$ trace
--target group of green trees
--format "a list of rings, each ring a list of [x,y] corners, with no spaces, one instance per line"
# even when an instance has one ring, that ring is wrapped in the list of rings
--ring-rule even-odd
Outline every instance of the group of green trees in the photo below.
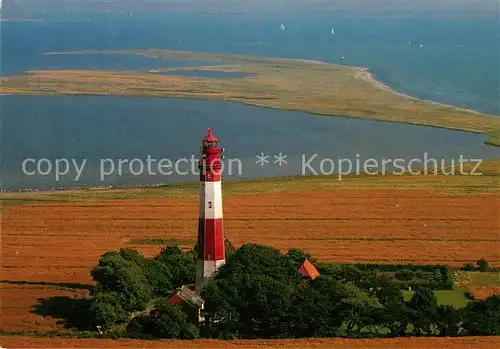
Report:
[[[205,301],[203,313],[204,322],[193,324],[179,306],[168,303],[168,298],[176,287],[194,282],[196,247],[186,253],[173,246],[168,246],[155,257],[148,259],[133,250],[125,249],[103,255],[91,274],[96,283],[89,310],[89,323],[95,330],[96,326],[105,330],[121,328],[124,335],[142,338],[287,338],[344,336],[348,337],[423,336],[500,335],[500,296],[491,296],[487,299],[473,301],[465,308],[457,310],[449,306],[439,306],[431,288],[417,287],[410,301],[404,301],[400,285],[375,270],[368,270],[351,265],[331,264],[317,264],[320,276],[311,281],[296,271],[306,258],[315,263],[311,256],[297,249],[291,249],[284,255],[274,248],[253,244],[246,244],[228,254],[225,264],[204,288],[201,295]]]
[[[397,282],[402,289],[406,289],[418,287],[427,287],[435,290],[452,289],[453,287],[453,281],[449,276],[449,268],[445,265],[393,265],[371,264],[356,264],[356,266],[362,270],[375,271],[384,275],[390,279]]]
[[[146,258],[133,249],[122,249],[118,252],[108,252],[101,257],[97,266],[92,269],[91,275],[97,286],[91,292],[91,298],[89,310],[89,325],[93,328],[107,330],[121,324],[126,324],[137,314],[162,305],[162,299],[171,295],[175,288],[183,284],[195,282],[195,269],[196,253],[195,248],[185,253],[176,246],[167,246],[156,256],[150,259]]]
[[[476,262],[476,266],[473,265],[475,264],[469,263],[466,264],[461,268],[465,271],[474,271],[476,270],[480,272],[486,272],[490,270],[489,263],[483,258]]]

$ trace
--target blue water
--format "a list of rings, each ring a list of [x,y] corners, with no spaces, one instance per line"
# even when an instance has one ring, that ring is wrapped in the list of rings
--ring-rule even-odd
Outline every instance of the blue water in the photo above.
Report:
[[[163,99],[92,97],[0,96],[0,109],[2,120],[2,189],[30,187],[48,188],[78,185],[163,183],[197,178],[193,176],[134,175],[130,173],[114,174],[100,180],[99,159],[146,159],[147,155],[174,160],[198,152],[198,143],[208,126],[212,126],[227,149],[227,157],[243,159],[243,175],[234,177],[257,177],[300,173],[300,155],[318,153],[321,158],[354,158],[358,153],[363,158],[421,158],[425,152],[449,162],[459,156],[490,158],[498,156],[498,149],[483,145],[484,136],[432,128],[310,115],[258,108],[224,102]],[[157,14],[155,16],[130,19],[111,15],[89,16],[90,20],[69,21],[47,16],[42,23],[1,23],[1,75],[10,75],[31,69],[67,69],[146,70],[201,63],[172,60],[156,60],[141,56],[93,55],[48,56],[42,53],[53,51],[91,49],[138,49],[151,48],[236,53],[322,60],[327,62],[369,67],[379,79],[400,91],[419,97],[500,115],[499,96],[498,35],[495,22],[482,19],[383,20],[312,17],[267,18],[244,16],[205,16],[202,22],[197,15]],[[70,174],[56,181],[53,176],[27,175],[21,171],[21,162],[27,158],[58,158],[89,159],[81,177],[76,184]],[[271,163],[261,167],[255,164],[255,155],[263,151],[271,156]],[[289,155],[287,166],[280,167],[272,163],[274,155],[280,152]],[[285,23],[286,31],[278,30],[281,23]],[[330,34],[333,25],[337,35]]]
[[[317,154],[310,165],[318,173],[329,173],[328,163],[321,166],[322,159],[330,159],[337,163],[340,159],[363,160],[373,158],[380,166],[382,159],[423,159],[425,155],[449,163],[462,155],[469,159],[492,158],[499,153],[497,149],[484,145],[485,136],[442,129],[344,118],[318,117],[303,113],[266,109],[219,101],[147,98],[42,96],[2,96],[0,100],[4,110],[3,129],[2,160],[3,188],[38,188],[47,189],[57,187],[137,184],[154,184],[196,180],[198,176],[185,164],[179,163],[178,172],[188,172],[188,174],[161,174],[158,169],[159,159],[169,159],[173,164],[180,159],[198,155],[200,142],[210,126],[225,148],[226,177],[236,179],[295,174],[313,174],[307,167],[304,173],[301,165]],[[46,175],[27,175],[21,170],[24,159],[49,159],[54,167],[55,159],[74,159],[78,164],[87,159],[82,175],[77,181],[74,168],[56,181],[54,170]],[[270,156],[269,163],[260,166],[256,161],[261,152]],[[280,166],[273,161],[280,152],[286,156],[287,163]],[[132,168],[126,162],[119,171],[119,159],[137,162]],[[150,171],[146,168],[148,155],[155,160]],[[238,159],[242,166],[235,162],[229,173],[229,161]],[[27,166],[28,173],[35,171],[35,164],[31,163]],[[41,167],[43,173],[48,170],[46,164]],[[111,172],[101,179],[101,172]],[[140,162],[144,168],[140,173]]]
[[[110,69],[115,68],[130,69],[135,67],[152,68],[163,64],[140,57],[95,56],[47,57],[42,54],[47,51],[93,49],[135,49],[156,48],[236,53],[323,60],[327,62],[369,67],[377,77],[400,91],[419,97],[462,106],[500,115],[499,93],[500,79],[499,55],[500,33],[497,20],[491,19],[363,19],[333,18],[321,15],[283,18],[246,16],[204,16],[202,22],[197,15],[175,13],[130,19],[115,15],[88,15],[89,21],[55,20],[48,16],[43,22],[27,23],[1,23],[2,50],[1,73],[6,76],[27,69],[80,67]],[[285,23],[286,31],[278,30],[281,23]],[[331,35],[331,26],[335,27],[336,35]]]

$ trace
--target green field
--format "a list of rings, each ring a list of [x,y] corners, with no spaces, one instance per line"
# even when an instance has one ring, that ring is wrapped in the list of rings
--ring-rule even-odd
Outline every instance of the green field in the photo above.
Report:
[[[500,146],[500,131],[493,131],[488,134],[489,136],[488,140],[484,143],[495,146]]]
[[[395,188],[435,190],[459,194],[464,194],[499,190],[500,170],[500,160],[484,161],[481,167],[482,176],[454,175],[422,175],[418,176],[404,175],[355,175],[347,176],[340,180],[335,176],[292,176],[251,180],[224,180],[224,195],[239,195],[289,191],[294,190],[307,190],[345,188]],[[87,189],[39,192],[6,192],[0,193],[0,204],[2,208],[25,203],[118,200],[148,198],[176,198],[197,197],[199,189],[199,182],[192,182],[162,186],[142,187],[111,189]],[[466,171],[470,170],[465,166]]]
[[[473,285],[484,286],[499,286],[500,284],[500,272],[475,272],[473,273],[472,274],[472,280],[471,284]]]
[[[438,305],[448,305],[452,306],[456,309],[462,308],[466,306],[469,302],[465,295],[466,290],[462,289],[456,289],[454,290],[440,290],[434,291]],[[409,301],[413,295],[415,291],[402,290],[405,301]]]

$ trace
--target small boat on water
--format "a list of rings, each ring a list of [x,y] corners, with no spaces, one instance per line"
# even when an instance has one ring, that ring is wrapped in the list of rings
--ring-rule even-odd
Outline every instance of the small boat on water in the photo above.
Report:
[[[286,30],[285,29],[285,28],[284,24],[281,24],[280,29],[282,31]]]

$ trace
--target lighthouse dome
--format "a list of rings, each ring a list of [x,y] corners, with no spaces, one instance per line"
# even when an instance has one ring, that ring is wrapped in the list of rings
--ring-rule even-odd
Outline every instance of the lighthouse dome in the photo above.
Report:
[[[212,133],[212,132],[211,128],[208,128],[207,133],[207,134],[203,140],[203,142],[218,142],[217,136],[216,138]]]

